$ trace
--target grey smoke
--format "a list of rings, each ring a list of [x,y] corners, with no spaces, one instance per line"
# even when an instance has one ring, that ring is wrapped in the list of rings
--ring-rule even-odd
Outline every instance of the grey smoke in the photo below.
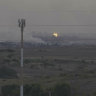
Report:
[[[24,35],[24,41],[28,42],[37,43],[41,43],[45,44],[46,42],[40,38],[32,35],[31,33],[27,33],[25,34]]]
[[[40,38],[31,36],[30,38],[25,38],[24,41],[34,43],[41,43],[46,44],[46,42]]]

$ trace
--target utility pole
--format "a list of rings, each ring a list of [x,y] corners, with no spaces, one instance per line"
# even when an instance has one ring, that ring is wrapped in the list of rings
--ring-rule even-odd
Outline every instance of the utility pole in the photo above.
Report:
[[[49,91],[49,96],[51,96],[51,91]]]
[[[23,96],[23,35],[24,29],[26,25],[25,22],[26,24],[25,19],[20,19],[18,20],[19,26],[19,27],[21,30],[21,62],[20,66],[21,64],[20,77],[20,84],[21,82],[20,89],[20,96]]]

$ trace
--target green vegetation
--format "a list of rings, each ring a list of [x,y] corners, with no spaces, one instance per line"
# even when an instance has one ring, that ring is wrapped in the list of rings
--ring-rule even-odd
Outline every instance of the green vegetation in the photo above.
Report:
[[[24,96],[49,96],[48,93],[49,95],[49,91],[50,89],[50,91],[52,95],[53,96],[70,96],[71,90],[69,85],[64,83],[65,84],[57,84],[53,87],[49,89],[47,90],[48,89],[44,90],[39,84],[35,84],[25,85],[24,88]],[[2,95],[5,96],[19,96],[20,92],[19,86],[15,85],[9,85],[11,86],[6,85],[8,86],[3,86],[2,89]]]
[[[19,86],[15,85],[9,85],[11,86],[6,85],[8,86],[3,86],[1,92],[2,90],[2,95],[5,96],[19,96]]]
[[[41,96],[40,94],[45,95],[43,96],[48,96],[48,90],[45,90],[45,89],[50,88],[51,92],[52,92],[52,96],[57,96],[57,94],[61,93],[63,93],[59,95],[66,94],[60,91],[62,90],[62,89],[67,90],[66,88],[62,87],[61,90],[58,89],[58,87],[56,88],[57,85],[54,85],[58,82],[66,82],[70,83],[71,87],[72,87],[72,91],[74,91],[74,88],[77,93],[73,92],[76,94],[71,96],[87,96],[87,94],[91,94],[93,91],[95,92],[94,88],[95,90],[96,80],[96,46],[91,48],[87,47],[87,50],[85,46],[81,47],[77,46],[73,47],[50,47],[46,46],[48,47],[39,47],[25,48],[24,51],[24,84],[30,84],[27,86],[28,85],[24,85],[27,87],[23,89],[29,88],[30,90],[29,94],[30,96],[31,92],[35,94],[32,88],[34,87],[38,89],[35,90],[39,92],[42,92],[38,95]],[[13,84],[20,85],[20,80],[21,79],[17,78],[17,74],[20,70],[20,49],[16,48],[18,49],[0,49],[0,84],[4,86],[5,85],[11,85]],[[43,86],[44,90],[43,90],[41,86],[40,86],[40,90],[35,86],[39,86],[39,85],[33,85],[33,83],[39,84]],[[16,90],[15,87],[13,88],[19,95],[19,91],[17,87],[16,86]],[[15,94],[14,90],[12,93],[12,94],[14,93]],[[78,94],[80,93],[84,95],[82,95]],[[55,90],[59,90],[59,91],[58,92]],[[95,96],[96,93],[94,93],[94,95]],[[61,83],[60,87],[62,85]],[[10,92],[9,96],[11,94]],[[94,96],[93,95],[89,95],[92,96]],[[54,93],[57,92],[56,94]],[[29,93],[24,93],[27,94]]]
[[[67,84],[56,84],[53,88],[52,96],[71,96],[71,89],[69,85]]]
[[[39,63],[43,61],[40,59],[28,59],[28,58],[24,60],[24,63]]]
[[[3,65],[0,69],[0,78],[17,78],[17,72],[14,70],[8,67],[4,66]]]
[[[12,53],[16,51],[13,49],[0,49],[0,52],[7,52]]]
[[[33,85],[25,85],[24,88],[24,95],[27,96],[45,96],[43,95],[44,93],[40,85],[36,84],[31,84]]]

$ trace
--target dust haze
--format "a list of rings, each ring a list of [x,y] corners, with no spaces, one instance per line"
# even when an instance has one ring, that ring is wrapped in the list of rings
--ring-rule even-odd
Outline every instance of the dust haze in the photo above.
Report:
[[[20,31],[18,27],[18,19],[21,18],[25,18],[27,23],[26,26],[24,34],[25,34],[25,40],[32,40],[37,42],[37,38],[29,34],[33,34],[34,36],[34,32],[38,32],[36,34],[38,38],[38,35],[51,36],[52,33],[54,32],[58,32],[61,36],[65,36],[65,35],[69,36],[73,36],[85,38],[94,39],[96,38],[96,27],[91,25],[95,25],[96,23],[96,18],[95,20],[96,14],[96,1],[94,0],[55,0],[16,0],[1,0],[0,3],[0,41],[19,41],[20,39]],[[31,26],[33,25],[90,25],[88,26],[47,26],[37,27]],[[38,40],[39,43],[39,41],[43,42],[42,40]]]

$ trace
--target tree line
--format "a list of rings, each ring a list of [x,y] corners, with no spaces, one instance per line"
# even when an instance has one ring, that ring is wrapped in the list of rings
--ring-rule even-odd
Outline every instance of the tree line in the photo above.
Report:
[[[43,87],[38,84],[36,84],[24,85],[24,96],[49,96],[50,93],[50,96],[71,96],[71,89],[69,84],[64,83],[62,84],[57,84],[55,85],[51,88],[46,89],[46,90],[42,88]],[[6,85],[8,86],[3,86],[1,90],[2,94],[2,96],[19,96],[20,94],[20,90],[18,85]]]

